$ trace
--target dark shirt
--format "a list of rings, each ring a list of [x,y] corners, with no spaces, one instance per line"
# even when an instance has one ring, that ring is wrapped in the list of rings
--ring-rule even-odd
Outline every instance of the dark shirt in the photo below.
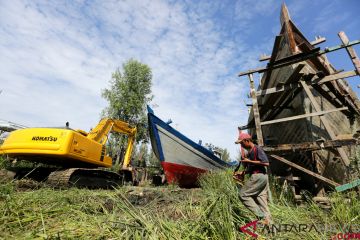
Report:
[[[249,151],[249,152],[247,156],[248,159],[251,160],[261,161],[263,163],[269,163],[269,161],[265,153],[262,148],[256,145]],[[261,165],[257,165],[249,163],[247,163],[246,172],[246,173],[250,174],[257,173],[262,173],[266,174],[266,167]]]

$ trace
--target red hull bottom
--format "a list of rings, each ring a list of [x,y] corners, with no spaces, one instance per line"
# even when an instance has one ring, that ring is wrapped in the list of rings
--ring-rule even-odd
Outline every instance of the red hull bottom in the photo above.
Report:
[[[198,187],[199,186],[198,181],[199,176],[204,173],[208,171],[203,169],[202,169],[178,164],[165,162],[161,162],[168,183],[172,183],[177,184],[181,187],[188,188],[194,187]]]

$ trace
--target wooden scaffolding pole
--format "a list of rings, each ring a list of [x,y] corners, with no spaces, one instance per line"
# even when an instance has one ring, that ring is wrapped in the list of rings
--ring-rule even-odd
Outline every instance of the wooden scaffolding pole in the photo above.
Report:
[[[341,185],[337,183],[316,173],[313,172],[292,162],[286,159],[276,155],[269,155],[273,158],[286,164],[290,166],[306,173],[328,184],[334,187],[340,186]]]
[[[337,73],[323,77],[314,79],[310,81],[306,82],[312,85],[319,84],[323,84],[330,81],[352,77],[358,75],[356,71],[352,69],[352,71]],[[282,85],[266,89],[263,89],[256,92],[257,97],[258,96],[263,96],[275,93],[286,91],[297,88],[302,86],[300,84],[296,82],[297,83],[292,83],[284,85]]]
[[[359,145],[360,143],[360,139],[350,138],[345,138],[347,139],[330,140],[326,141],[308,142],[301,143],[272,145],[264,146],[263,148],[265,152],[270,153],[277,153],[302,151],[313,151],[325,149],[336,148],[344,146]]]
[[[286,122],[301,119],[310,117],[315,116],[322,116],[325,114],[334,112],[339,111],[346,110],[349,108],[345,107],[341,107],[343,108],[330,109],[330,110],[316,112],[300,115],[278,119],[266,121],[260,123],[261,126],[266,125],[283,122]]]
[[[286,66],[296,63],[304,61],[321,55],[324,54],[344,48],[348,48],[354,45],[359,44],[360,44],[360,40],[356,40],[354,41],[348,42],[346,45],[344,44],[338,46],[327,48],[323,50],[320,51],[320,48],[316,48],[306,53],[302,53],[296,54],[291,56],[276,60],[273,64],[267,67],[259,68],[238,73],[239,78],[241,76],[248,75],[254,73],[260,73],[275,69]]]
[[[346,45],[349,45],[349,40],[345,32],[342,31],[338,33],[338,35],[340,38],[344,46],[346,46],[346,50],[348,53],[353,63],[358,74],[360,74],[360,61],[355,51],[352,46],[348,46]]]
[[[249,76],[251,96],[253,105],[252,110],[253,108],[253,115],[254,115],[256,131],[258,144],[259,146],[263,146],[264,144],[262,132],[261,127],[260,117],[257,100],[255,87],[253,78],[253,74],[249,74],[248,76]]]

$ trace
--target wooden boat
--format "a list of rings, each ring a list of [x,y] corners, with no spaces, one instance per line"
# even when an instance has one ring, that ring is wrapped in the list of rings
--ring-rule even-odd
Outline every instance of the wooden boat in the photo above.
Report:
[[[342,136],[352,136],[359,128],[360,102],[345,79],[336,77],[342,72],[337,70],[329,62],[325,54],[315,55],[320,50],[316,46],[320,41],[309,42],[304,36],[291,19],[287,7],[283,4],[280,17],[281,23],[280,35],[276,36],[271,56],[265,59],[269,61],[260,82],[258,92],[269,93],[271,88],[272,94],[257,94],[258,110],[261,122],[272,121],[274,123],[261,126],[265,146],[269,145],[278,146],[282,144],[294,144],[341,139]],[[281,156],[316,173],[340,184],[346,182],[349,174],[348,165],[355,153],[354,147],[338,147],[328,151],[324,150],[295,152],[288,151]],[[324,183],[279,161],[272,161],[271,168],[273,174],[284,176],[295,176],[300,179],[296,185],[317,195],[323,189]],[[251,133],[255,134],[253,113],[251,114],[247,126],[240,127],[240,129],[251,128]],[[281,122],[276,120],[293,117],[299,115],[308,116],[301,119]],[[319,111],[328,112],[318,117],[310,114]],[[308,88],[300,83],[318,81],[317,85],[311,83]],[[302,57],[304,61],[293,61],[297,57]],[[291,87],[283,92],[284,86]],[[326,76],[329,80],[321,82]],[[284,64],[290,61],[294,64]],[[306,57],[313,53],[313,57]],[[309,91],[313,98],[309,97]],[[245,74],[240,72],[240,76]]]
[[[236,166],[238,162],[225,162],[218,157],[210,150],[201,145],[194,142],[166,123],[156,116],[154,114],[151,108],[148,107],[148,116],[149,130],[152,148],[156,156],[160,161],[168,183],[175,183],[182,187],[189,188],[198,186],[198,180],[200,175],[209,171],[223,170]]]

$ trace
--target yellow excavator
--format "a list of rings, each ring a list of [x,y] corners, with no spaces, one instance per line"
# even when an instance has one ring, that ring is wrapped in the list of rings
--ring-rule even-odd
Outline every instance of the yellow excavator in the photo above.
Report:
[[[28,168],[19,168],[15,170],[17,179],[25,176],[42,181],[47,180],[50,184],[58,186],[73,186],[95,188],[107,188],[123,184],[125,180],[130,181],[134,180],[134,172],[130,166],[131,156],[137,131],[136,127],[132,127],[128,123],[118,120],[105,118],[101,120],[97,126],[89,132],[81,130],[73,130],[68,127],[62,128],[29,128],[21,129],[11,132],[0,147],[0,153],[14,159],[46,164],[46,167]],[[105,146],[110,132],[115,132],[127,135],[128,141],[121,171],[117,173],[109,169],[113,165],[111,157],[107,155]]]

